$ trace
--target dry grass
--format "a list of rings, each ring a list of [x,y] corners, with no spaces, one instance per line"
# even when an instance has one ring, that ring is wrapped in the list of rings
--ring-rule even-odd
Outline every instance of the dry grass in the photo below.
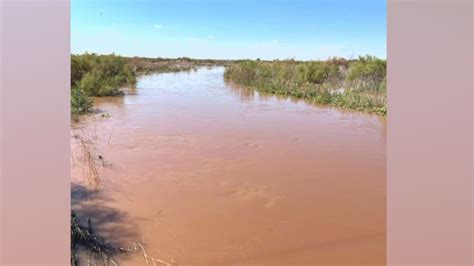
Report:
[[[79,265],[78,250],[79,247],[83,247],[89,254],[89,260],[87,265],[91,265],[92,261],[96,261],[96,264],[100,263],[102,265],[120,265],[113,259],[113,254],[121,250],[106,244],[106,242],[94,233],[89,219],[87,226],[81,225],[77,216],[73,211],[71,214],[71,265]]]
[[[87,217],[87,224],[85,218],[79,219],[76,213],[72,211],[71,218],[71,265],[120,265],[115,257],[119,254],[123,254],[127,255],[136,254],[142,256],[145,264],[143,265],[154,265],[152,266],[165,265],[170,266],[175,264],[152,256],[147,252],[145,242],[135,241],[131,242],[130,247],[116,247],[109,244],[94,231],[91,221],[94,217]],[[91,122],[87,128],[75,128],[73,138],[78,146],[79,154],[72,155],[73,164],[80,165],[87,184],[95,192],[100,192],[101,169],[108,165],[101,156],[96,147],[98,139],[96,129]],[[113,133],[113,129],[108,138],[107,143],[110,144]],[[82,251],[88,256],[77,256]],[[81,224],[81,221],[87,225]]]
[[[75,266],[80,265],[102,265],[106,266],[111,265],[119,265],[119,261],[116,259],[116,255],[120,254],[129,255],[136,254],[142,256],[145,264],[143,265],[154,265],[152,266],[164,265],[168,266],[177,265],[173,262],[171,263],[161,259],[149,255],[145,247],[144,243],[137,241],[133,242],[131,246],[127,248],[121,247],[115,247],[109,244],[102,238],[94,232],[93,226],[91,224],[90,219],[88,219],[87,226],[81,225],[75,212],[72,212],[71,217],[71,265]],[[81,261],[78,254],[81,247],[86,255],[81,257],[87,257],[87,261]]]
[[[151,265],[150,262],[154,266],[162,265],[171,266],[172,264],[160,259],[156,258],[153,257],[148,254],[142,243],[138,242],[135,242],[134,245],[136,251],[140,250],[144,258],[146,266],[147,265]]]
[[[80,148],[80,152],[79,157],[74,158],[74,155],[72,160],[79,160],[82,166],[83,174],[88,184],[94,187],[98,187],[100,183],[100,179],[99,164],[101,163],[96,151],[95,146],[95,142],[97,141],[97,137],[96,133],[95,128],[92,130],[85,130],[83,129],[76,133],[74,136]]]

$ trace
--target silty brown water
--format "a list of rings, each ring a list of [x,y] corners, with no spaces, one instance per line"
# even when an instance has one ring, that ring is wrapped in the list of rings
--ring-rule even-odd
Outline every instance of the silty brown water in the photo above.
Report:
[[[74,134],[85,134],[94,139],[95,155],[103,158],[97,159],[102,191],[79,201],[73,200],[73,207],[90,216],[95,224],[113,241],[123,246],[136,239],[145,243],[146,251],[150,256],[181,265],[385,265],[385,205],[386,201],[385,178],[385,121],[377,116],[314,106],[300,101],[263,95],[225,83],[223,79],[223,68],[202,69],[197,72],[147,75],[140,78],[136,89],[126,90],[126,96],[119,98],[101,98],[96,101],[96,107],[107,114],[91,115],[75,125]],[[73,163],[73,193],[82,194],[85,174],[83,163],[76,159]],[[123,265],[144,265],[143,255],[138,254],[123,258]],[[73,137],[73,155],[81,154],[81,147]]]

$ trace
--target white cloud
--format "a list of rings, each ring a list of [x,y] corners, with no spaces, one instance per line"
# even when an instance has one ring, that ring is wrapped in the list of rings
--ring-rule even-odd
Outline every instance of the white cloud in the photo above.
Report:
[[[208,38],[212,39],[216,37],[213,35],[208,35]]]
[[[154,28],[159,29],[163,27],[163,25],[159,24],[154,24],[153,26]]]

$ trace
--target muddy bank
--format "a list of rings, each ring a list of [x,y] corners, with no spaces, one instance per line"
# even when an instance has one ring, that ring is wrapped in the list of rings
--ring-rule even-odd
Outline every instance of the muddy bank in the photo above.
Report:
[[[100,207],[121,215],[99,216],[106,224],[108,234],[126,244],[136,238],[145,243],[149,255],[182,265],[385,265],[385,121],[377,116],[317,107],[289,99],[266,96],[225,83],[223,79],[224,68],[201,69],[196,72],[148,75],[140,78],[136,89],[126,91],[126,96],[119,98],[101,98],[96,101],[95,106],[109,115],[91,115],[75,126],[72,134],[87,134],[94,143],[94,157],[101,156],[97,170],[100,176],[100,187],[106,200],[96,198],[79,202],[79,207],[86,205],[94,210],[94,200],[100,200]],[[84,185],[88,171],[79,159],[73,162],[72,177],[76,184]],[[145,261],[138,255],[124,258],[123,265],[139,265]],[[72,136],[72,150],[74,155],[82,155],[80,143]]]

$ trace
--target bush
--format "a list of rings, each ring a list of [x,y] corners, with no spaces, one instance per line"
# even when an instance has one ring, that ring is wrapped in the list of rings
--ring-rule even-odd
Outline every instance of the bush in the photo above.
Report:
[[[355,88],[367,90],[376,91],[381,88],[381,84],[384,80],[386,76],[386,61],[370,56],[366,56],[364,57],[359,57],[359,60],[354,61],[350,63],[347,76],[347,80],[351,86]]]
[[[117,96],[123,94],[119,88],[120,82],[119,82],[113,78],[107,77],[95,71],[92,72],[88,73],[80,80],[77,85],[81,90],[85,92],[90,96],[95,96],[99,97],[106,96]]]
[[[85,74],[91,70],[91,65],[83,58],[85,57],[75,56],[73,55],[71,58],[71,86],[75,85],[82,79]]]
[[[90,111],[93,102],[88,97],[95,96],[99,97],[104,96],[116,96],[122,94],[120,86],[124,85],[135,86],[136,82],[136,74],[129,65],[127,59],[113,54],[109,55],[86,54],[80,55],[71,55],[71,111],[75,114],[81,114]]]
[[[71,112],[74,114],[83,114],[89,112],[92,107],[92,101],[85,92],[81,89],[77,87],[73,87],[71,91]]]
[[[136,76],[134,72],[127,63],[127,59],[112,54],[99,56],[94,54],[86,54],[82,55],[76,55],[72,57],[71,64],[71,85],[76,85],[90,96],[116,96],[121,94],[120,86],[125,85],[135,86],[136,82]]]

